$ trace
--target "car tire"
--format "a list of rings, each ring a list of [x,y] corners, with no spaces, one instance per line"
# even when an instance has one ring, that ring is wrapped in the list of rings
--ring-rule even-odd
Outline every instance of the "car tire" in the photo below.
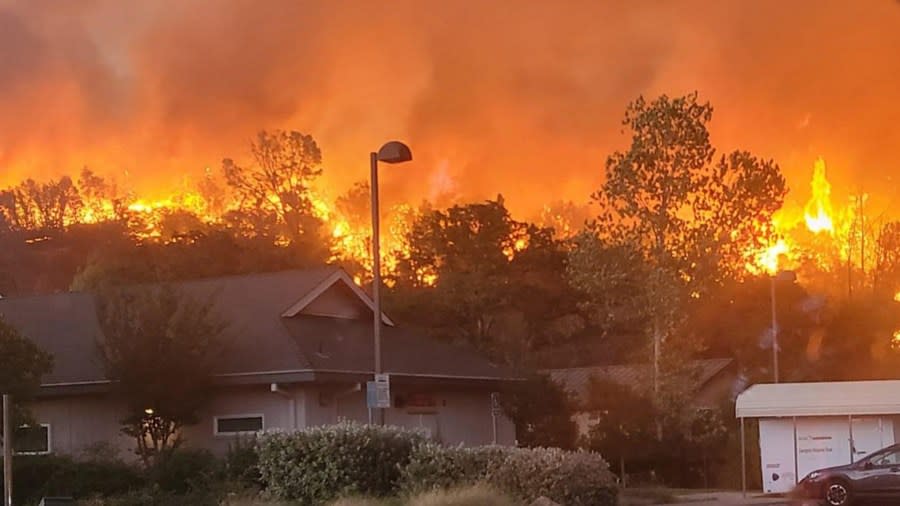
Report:
[[[827,483],[824,488],[824,504],[828,506],[848,506],[852,504],[852,491],[848,483],[842,480],[834,480]]]

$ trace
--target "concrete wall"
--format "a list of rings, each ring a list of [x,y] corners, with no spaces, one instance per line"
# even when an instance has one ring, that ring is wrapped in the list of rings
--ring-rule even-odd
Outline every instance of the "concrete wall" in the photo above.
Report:
[[[335,423],[343,419],[365,423],[369,420],[364,392],[347,385],[304,386],[298,385],[282,385],[277,392],[272,392],[268,384],[228,388],[215,393],[201,413],[199,422],[182,430],[185,446],[211,449],[216,453],[223,453],[243,435],[215,435],[214,419],[218,416],[262,415],[264,429],[290,430]],[[50,425],[51,449],[54,453],[81,454],[89,447],[100,444],[113,446],[122,458],[133,458],[134,441],[120,432],[120,422],[126,412],[124,403],[107,396],[40,399],[30,405],[36,422]],[[427,408],[391,408],[386,411],[385,420],[388,425],[427,429],[435,439],[448,444],[480,445],[492,443],[493,436],[490,393],[486,390],[429,391],[436,406]],[[497,443],[507,445],[515,444],[515,428],[509,419],[500,414],[497,420]],[[394,395],[406,395],[408,390],[396,389]]]

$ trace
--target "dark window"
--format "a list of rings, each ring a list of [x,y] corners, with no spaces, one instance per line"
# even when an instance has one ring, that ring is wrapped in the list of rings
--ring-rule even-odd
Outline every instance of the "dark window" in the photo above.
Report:
[[[13,435],[13,444],[14,452],[19,454],[40,453],[49,453],[50,449],[50,431],[48,425],[36,425],[34,426],[20,427],[16,429]]]
[[[247,416],[243,417],[219,417],[216,421],[216,434],[242,433],[262,431],[263,427],[263,420],[262,416]]]

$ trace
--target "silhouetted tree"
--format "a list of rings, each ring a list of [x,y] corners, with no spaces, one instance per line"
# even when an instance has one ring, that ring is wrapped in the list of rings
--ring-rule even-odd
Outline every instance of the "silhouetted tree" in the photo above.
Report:
[[[612,153],[606,163],[606,182],[593,197],[602,209],[593,230],[608,245],[621,245],[639,254],[646,267],[637,305],[647,308],[646,333],[653,344],[653,363],[658,366],[665,345],[667,355],[681,349],[670,340],[679,324],[686,304],[691,298],[702,297],[721,280],[743,268],[743,256],[750,248],[764,244],[765,234],[773,212],[780,208],[786,189],[779,168],[774,162],[757,159],[748,153],[737,151],[716,159],[706,126],[712,116],[711,104],[698,102],[697,93],[672,99],[664,95],[649,103],[642,96],[628,106],[623,122],[632,132],[631,144],[627,151]]]
[[[528,359],[529,348],[565,339],[585,326],[577,313],[576,302],[565,286],[565,254],[561,244],[552,238],[552,230],[513,220],[501,197],[494,201],[454,206],[444,211],[436,210],[424,213],[415,222],[407,238],[409,249],[400,260],[389,299],[391,310],[400,318],[430,329],[441,338],[468,342],[506,361],[520,364]]]
[[[509,385],[501,395],[501,403],[505,412],[515,424],[517,441],[519,445],[527,447],[557,447],[567,449],[574,448],[578,436],[577,427],[573,419],[575,407],[574,401],[568,393],[546,375],[535,375],[526,380]]]
[[[127,403],[127,415],[122,421],[122,432],[136,439],[136,452],[148,466],[167,456],[182,443],[179,431],[183,426],[196,423],[199,411],[210,396],[214,363],[222,347],[226,324],[214,311],[212,303],[197,301],[166,286],[106,290],[99,299],[98,316],[104,333],[97,343],[103,356],[107,374]]]
[[[237,200],[237,209],[226,216],[246,235],[266,235],[277,238],[281,242],[303,243],[311,248],[324,246],[323,259],[327,257],[327,239],[320,233],[321,221],[315,214],[311,190],[312,183],[322,172],[322,156],[321,151],[312,136],[294,131],[288,132],[279,130],[273,132],[261,131],[251,145],[252,165],[242,166],[231,159],[223,160],[223,170],[226,183]]]
[[[40,386],[42,376],[50,372],[53,366],[53,357],[40,348],[10,324],[5,321],[0,313],[0,357],[2,357],[2,367],[0,367],[0,393],[12,395],[14,405],[15,425],[27,420],[27,411],[24,403],[34,395]],[[2,434],[0,434],[0,443],[2,443]],[[0,422],[2,422],[2,414],[0,414]]]

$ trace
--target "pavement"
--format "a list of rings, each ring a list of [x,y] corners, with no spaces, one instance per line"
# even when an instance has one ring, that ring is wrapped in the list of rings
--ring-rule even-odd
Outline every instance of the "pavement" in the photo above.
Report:
[[[766,495],[747,493],[746,498],[742,492],[714,491],[712,492],[704,492],[692,494],[678,495],[678,504],[684,504],[692,506],[773,506],[792,505],[791,500],[781,497]]]

